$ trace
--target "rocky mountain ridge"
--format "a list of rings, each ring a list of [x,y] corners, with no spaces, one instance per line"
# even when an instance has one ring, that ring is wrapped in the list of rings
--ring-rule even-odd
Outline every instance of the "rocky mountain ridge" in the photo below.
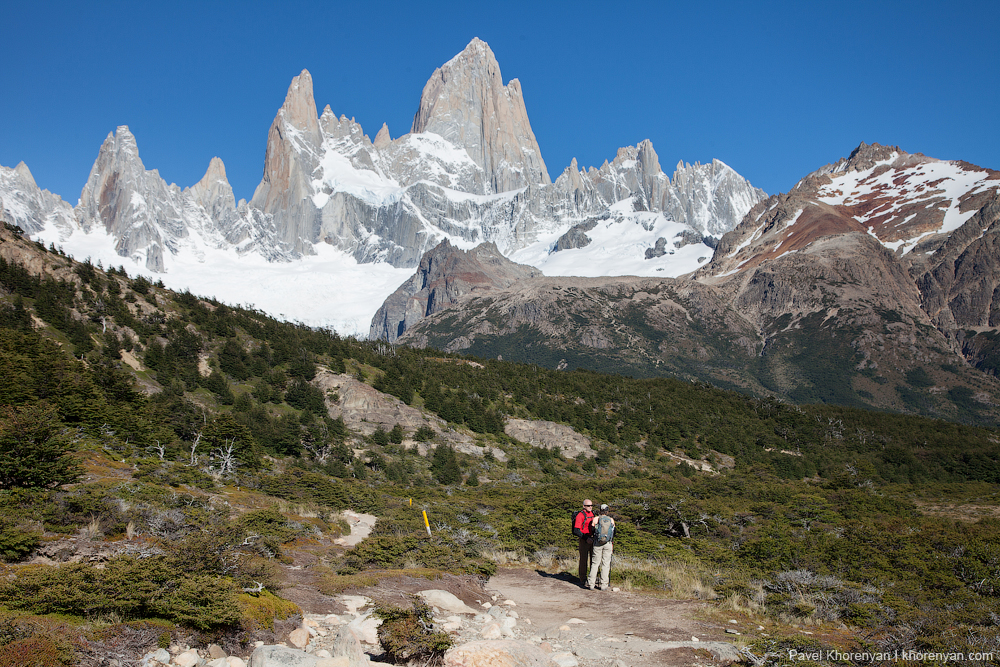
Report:
[[[357,262],[384,262],[396,267],[416,267],[423,253],[445,239],[467,248],[490,241],[505,255],[567,229],[625,198],[634,197],[647,209],[715,237],[732,227],[763,194],[723,163],[679,165],[672,180],[663,173],[649,141],[621,149],[612,162],[584,171],[574,162],[552,183],[529,122],[523,93],[517,78],[504,85],[498,62],[487,43],[475,38],[460,54],[436,70],[425,85],[410,133],[392,140],[385,124],[371,141],[358,123],[325,107],[318,115],[311,76],[306,69],[294,78],[269,130],[262,179],[250,201],[235,202],[221,159],[214,158],[202,182],[186,189],[166,184],[155,170],[144,169],[135,138],[123,125],[104,142],[75,210],[7,169],[0,178],[0,199],[5,217],[33,234],[47,229],[68,251],[87,245],[82,237],[103,230],[118,256],[150,272],[168,272],[172,255],[188,254],[204,262],[207,249],[224,250],[238,255],[257,254],[271,261],[289,261],[316,253],[317,244],[326,244],[350,254]]]
[[[994,245],[1000,221],[1000,172],[905,152],[896,147],[862,144],[850,156],[807,175],[791,191],[757,203],[734,230],[722,236],[710,261],[686,278],[526,279],[488,294],[469,294],[401,334],[400,342],[561,367],[618,368],[642,375],[672,374],[801,402],[828,402],[922,413],[967,420],[996,420],[1000,398],[996,359],[1000,280]],[[594,233],[580,228],[576,236]]]

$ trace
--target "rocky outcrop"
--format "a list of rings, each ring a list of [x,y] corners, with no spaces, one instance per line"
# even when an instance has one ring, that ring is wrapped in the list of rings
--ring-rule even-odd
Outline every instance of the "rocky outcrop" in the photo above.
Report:
[[[506,455],[501,449],[494,447],[489,448],[476,445],[473,437],[449,428],[444,420],[435,415],[425,413],[404,403],[395,397],[377,390],[370,385],[347,375],[333,373],[321,368],[313,382],[323,391],[327,398],[328,414],[333,418],[343,418],[346,425],[354,431],[366,435],[371,435],[379,428],[388,431],[398,424],[409,435],[424,425],[432,430],[438,440],[449,444],[457,451],[482,458],[488,449],[497,460],[506,461]],[[417,445],[418,449],[423,448],[420,453],[427,453],[424,445]]]
[[[530,126],[519,81],[515,79],[504,86],[499,65],[492,51],[486,43],[475,37],[462,52],[434,72],[424,87],[418,110],[414,117],[411,133],[435,133],[455,146],[464,149],[476,164],[484,170],[489,192],[496,193],[551,182],[537,142]]]
[[[582,223],[575,225],[558,239],[552,252],[585,247],[591,243],[591,239],[585,234],[596,227],[598,219],[590,219]]]
[[[467,294],[482,294],[494,289],[505,288],[520,280],[541,275],[539,271],[531,267],[517,264],[506,259],[493,244],[482,244],[467,252],[453,246],[446,240],[424,255],[415,274],[385,301],[372,320],[370,338],[387,340],[393,342],[405,331],[424,318],[438,312]]]
[[[290,245],[295,252],[309,251],[314,236],[313,232],[319,213],[312,199],[315,190],[312,185],[313,175],[320,162],[323,142],[313,94],[313,86],[310,73],[304,69],[290,84],[285,100],[275,117],[269,130],[262,178],[249,205],[273,219],[281,241]]]
[[[592,449],[590,440],[569,426],[545,420],[528,420],[509,418],[505,422],[504,431],[508,436],[529,444],[549,449],[556,449],[566,458],[572,459],[582,454],[587,457],[596,456],[596,452]]]
[[[664,256],[667,252],[666,247],[667,240],[663,237],[659,237],[656,241],[653,248],[647,248],[645,251],[645,259],[651,259]]]

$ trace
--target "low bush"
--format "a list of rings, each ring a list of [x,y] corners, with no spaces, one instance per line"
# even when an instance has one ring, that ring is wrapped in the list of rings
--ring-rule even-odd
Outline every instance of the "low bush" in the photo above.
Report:
[[[265,590],[255,594],[239,594],[237,598],[241,616],[241,622],[245,630],[253,632],[259,629],[274,630],[275,620],[283,620],[301,612],[295,603],[279,597]]]
[[[435,632],[429,629],[433,622],[430,606],[418,598],[413,598],[413,606],[411,610],[377,604],[373,613],[384,621],[378,630],[378,637],[387,657],[395,664],[411,664],[415,662],[427,664],[434,660],[440,660],[446,650],[452,646],[451,636],[444,632]]]
[[[233,581],[225,577],[185,573],[166,557],[160,556],[141,559],[123,556],[110,560],[102,570],[83,563],[56,566],[28,566],[18,571],[17,576],[0,585],[0,602],[9,608],[37,614],[63,614],[85,617],[114,614],[124,619],[163,618],[200,630],[235,624],[240,618]]]
[[[366,569],[400,569],[414,563],[426,568],[437,569],[458,574],[474,574],[488,577],[496,572],[496,564],[481,558],[474,550],[441,537],[428,538],[414,536],[380,535],[367,538],[346,555],[337,570],[338,574],[355,574]]]
[[[28,556],[39,545],[41,538],[41,532],[35,529],[21,526],[0,517],[0,560],[7,562],[13,562],[21,560]]]

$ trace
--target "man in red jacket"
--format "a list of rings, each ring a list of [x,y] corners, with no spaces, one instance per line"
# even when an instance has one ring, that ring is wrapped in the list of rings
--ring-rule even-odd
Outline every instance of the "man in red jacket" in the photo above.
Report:
[[[574,515],[573,526],[573,532],[579,539],[579,557],[578,574],[581,586],[586,586],[588,571],[591,561],[593,539],[592,536],[593,504],[591,500],[587,499],[583,501],[583,509]]]

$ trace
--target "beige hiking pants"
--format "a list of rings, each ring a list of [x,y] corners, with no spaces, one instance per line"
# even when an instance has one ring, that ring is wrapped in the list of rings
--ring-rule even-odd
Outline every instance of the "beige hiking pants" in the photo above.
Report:
[[[592,562],[588,582],[588,587],[593,588],[596,584],[598,576],[598,572],[600,569],[600,585],[602,589],[606,589],[609,585],[610,581],[610,570],[613,552],[613,543],[610,542],[602,546],[593,546],[592,551]]]

